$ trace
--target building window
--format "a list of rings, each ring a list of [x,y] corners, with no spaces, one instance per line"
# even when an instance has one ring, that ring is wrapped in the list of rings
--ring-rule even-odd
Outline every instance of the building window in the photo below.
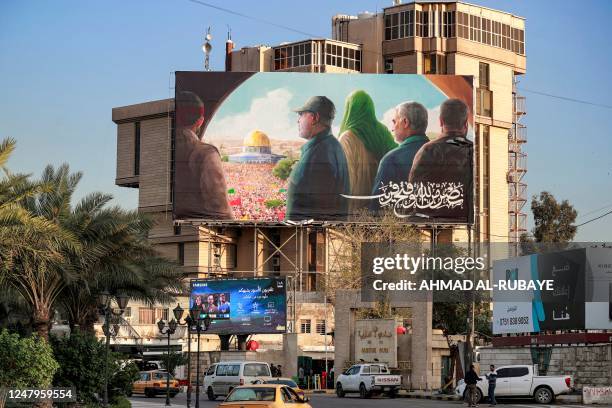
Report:
[[[492,117],[492,106],[493,100],[492,95],[492,91],[482,88],[478,88],[476,94],[476,114],[480,116],[487,117]]]
[[[414,36],[415,10],[409,10],[391,14],[385,15],[385,40],[392,40]]]
[[[216,269],[220,269],[221,268],[222,248],[220,243],[213,243],[212,250],[213,248],[213,265]]]
[[[309,319],[301,319],[300,322],[300,333],[311,333],[311,320]]]
[[[141,307],[140,309],[139,307],[139,323],[142,324],[154,324],[156,323],[155,318],[155,309],[151,308],[145,308]]]
[[[325,58],[324,58],[326,65],[329,65],[361,72],[361,50],[342,46],[342,45],[330,43],[326,43],[325,46]]]
[[[423,54],[423,74],[446,74],[446,55],[442,55],[434,53],[429,54]]]
[[[170,184],[169,189],[169,202],[172,203],[175,201],[173,196],[174,192],[175,168],[175,154],[176,144],[175,119],[174,114],[171,119],[170,127],[170,176],[169,180]]]
[[[178,243],[178,248],[177,261],[179,264],[180,265],[185,265],[185,258],[184,243],[180,242],[182,243]]]
[[[455,27],[455,21],[456,11],[445,12],[442,12],[442,17],[440,22],[441,28],[440,32],[443,38],[452,38],[456,36]]]
[[[158,308],[156,309],[155,310],[155,323],[160,320],[163,320],[168,321],[169,313],[169,309],[167,308]]]
[[[489,89],[490,83],[490,68],[489,64],[480,62],[479,65],[479,87],[487,89]]]
[[[326,333],[326,324],[325,320],[319,319],[316,322],[316,333],[321,335],[325,335]]]
[[[274,70],[280,70],[302,66],[311,65],[313,59],[312,50],[312,42],[303,43],[286,46],[275,48],[274,53]]]
[[[524,30],[512,27],[510,25],[462,12],[457,12],[457,28],[459,37],[508,50],[520,55],[525,55],[524,34]]]
[[[483,194],[482,199],[482,211],[483,215],[482,222],[482,231],[488,241],[488,234],[490,233],[489,226],[490,193],[490,127],[487,125],[481,125],[482,132],[483,154],[482,177]]]
[[[135,130],[134,137],[134,174],[135,176],[139,175],[140,169],[140,156],[141,134],[141,126],[140,122],[135,122],[134,127],[134,132]]]
[[[477,90],[476,97],[476,105],[477,115],[488,117],[492,117],[492,105],[493,101],[492,96],[492,92],[489,88],[490,84],[490,69],[489,64],[483,63],[481,62],[479,65],[479,86]]]
[[[424,63],[423,72],[425,74],[436,74],[436,55],[437,54],[434,53],[430,54],[425,54],[423,57],[423,65]]]
[[[386,59],[384,65],[385,73],[389,74],[393,74],[393,59]]]
[[[458,37],[468,39],[469,37],[469,14],[461,12],[458,12],[457,16],[457,21]]]

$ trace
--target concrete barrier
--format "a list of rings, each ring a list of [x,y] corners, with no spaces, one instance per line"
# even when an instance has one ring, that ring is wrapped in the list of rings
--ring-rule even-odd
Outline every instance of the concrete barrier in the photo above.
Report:
[[[584,386],[583,389],[583,404],[612,404],[612,386],[602,387],[588,387]]]

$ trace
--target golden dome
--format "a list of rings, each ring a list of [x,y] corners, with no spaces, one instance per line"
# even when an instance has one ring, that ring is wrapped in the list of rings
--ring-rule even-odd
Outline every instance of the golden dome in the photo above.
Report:
[[[244,139],[243,146],[248,147],[271,147],[270,140],[266,134],[259,130],[254,130]]]

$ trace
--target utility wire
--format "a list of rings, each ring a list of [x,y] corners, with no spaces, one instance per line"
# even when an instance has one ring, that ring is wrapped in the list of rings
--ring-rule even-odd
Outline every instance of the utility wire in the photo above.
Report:
[[[599,216],[582,223],[578,225],[576,225],[576,227],[580,227],[589,223],[597,220],[607,216],[611,214],[612,214],[612,210],[608,212]]]
[[[307,36],[311,38],[319,38],[316,35],[302,31],[298,30],[294,28],[263,19],[245,14],[225,8],[208,3],[200,0],[186,0],[193,3],[218,10],[227,13],[241,17],[272,26]]]
[[[187,0],[187,1],[206,7],[214,9],[233,15],[286,30],[292,32],[304,35],[310,38],[324,38],[324,37],[296,29],[292,27],[280,24],[267,20],[222,7],[200,0]],[[556,95],[540,91],[517,87],[521,91],[571,102],[583,104],[600,107],[608,109],[612,109],[612,105],[597,103],[559,95]],[[360,50],[364,53],[370,53],[376,55],[383,56],[382,52],[367,50]]]
[[[608,105],[594,102],[587,101],[563,96],[555,95],[539,91],[531,90],[520,87],[517,88],[524,92],[540,95],[562,100],[583,104],[600,107],[608,109],[612,109],[612,105]]]
[[[580,215],[578,218],[583,218],[587,215],[589,215],[600,211],[606,209],[610,207],[612,207],[612,203],[611,203],[597,209],[593,210],[590,211]]]

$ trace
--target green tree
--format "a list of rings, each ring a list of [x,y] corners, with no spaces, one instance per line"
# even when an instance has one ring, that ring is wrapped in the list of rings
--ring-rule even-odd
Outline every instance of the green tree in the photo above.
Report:
[[[169,372],[174,376],[177,367],[187,364],[188,360],[188,356],[183,353],[172,352],[169,354],[164,352],[161,362],[162,368],[167,370]]]
[[[76,279],[68,283],[58,299],[68,317],[71,327],[79,326],[83,330],[93,331],[93,326],[97,318],[98,295],[105,290],[115,294],[122,292],[133,299],[149,303],[168,303],[175,300],[175,295],[183,291],[183,272],[177,264],[159,256],[148,239],[153,223],[150,218],[135,211],[128,211],[115,207],[108,207],[112,196],[94,192],[81,200],[74,209],[70,211],[65,220],[66,227],[77,237],[83,248],[84,256],[71,258],[71,268],[76,274]],[[125,323],[118,319],[115,323]]]
[[[283,180],[287,180],[291,173],[292,169],[294,165],[297,161],[293,159],[289,158],[284,158],[279,161],[273,169],[273,175]]]
[[[529,254],[539,252],[543,250],[555,250],[564,249],[567,243],[572,241],[578,229],[574,224],[578,213],[566,199],[559,203],[551,193],[544,191],[540,193],[539,197],[534,195],[531,202],[531,209],[533,214],[535,227],[532,230],[532,237],[526,234],[522,234],[520,238],[521,248],[523,254]]]
[[[10,286],[28,303],[31,314],[31,324],[43,339],[48,339],[51,311],[57,297],[62,290],[66,282],[73,278],[72,271],[66,265],[68,257],[78,254],[81,248],[77,240],[61,223],[63,212],[78,180],[78,177],[65,177],[67,174],[53,172],[48,166],[39,182],[31,183],[28,176],[12,175],[5,167],[6,161],[14,147],[14,142],[7,140],[0,145],[0,165],[4,167],[5,175],[0,182],[0,252],[1,256],[0,273],[0,286],[4,288]]]
[[[91,403],[97,400],[96,395],[100,395],[104,382],[105,358],[106,358],[105,345],[92,334],[74,330],[69,337],[61,337],[51,336],[50,341],[55,358],[59,364],[59,369],[55,374],[53,381],[54,386],[61,387],[75,387],[77,391],[77,401],[85,403]]]
[[[58,368],[58,364],[54,358],[51,347],[46,342],[35,335],[23,338],[15,333],[9,333],[6,329],[0,332],[0,387],[15,388],[43,388],[51,385],[54,374]]]
[[[535,226],[533,230],[533,236],[536,242],[566,243],[571,241],[577,232],[577,228],[574,224],[578,213],[566,199],[559,203],[551,193],[545,191],[540,193],[539,197],[533,196],[531,204],[531,209],[533,214]]]
[[[132,361],[123,360],[121,356],[116,355],[112,365],[112,374],[109,381],[109,401],[115,404],[120,404],[122,397],[131,396],[133,388],[133,384],[139,377],[139,370],[137,365]]]
[[[103,391],[106,354],[104,342],[98,340],[93,334],[78,330],[73,331],[69,337],[61,337],[51,336],[50,341],[54,355],[60,366],[53,379],[53,385],[57,387],[74,387],[77,391],[77,400],[82,403],[88,404],[96,402]],[[138,378],[138,368],[133,362],[125,361],[123,356],[112,352],[109,356],[109,401],[114,402],[121,396],[127,396],[131,394],[133,382]]]

